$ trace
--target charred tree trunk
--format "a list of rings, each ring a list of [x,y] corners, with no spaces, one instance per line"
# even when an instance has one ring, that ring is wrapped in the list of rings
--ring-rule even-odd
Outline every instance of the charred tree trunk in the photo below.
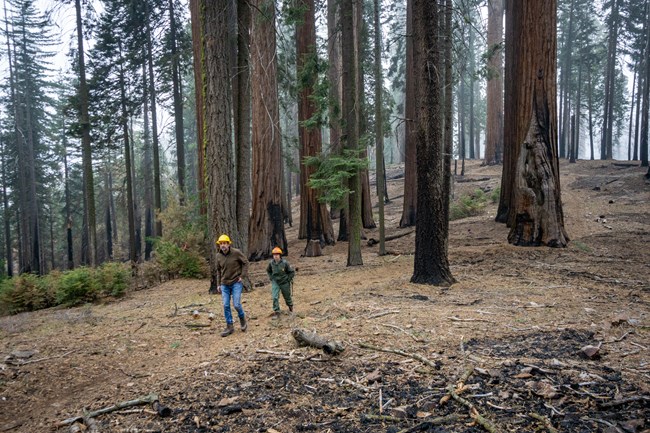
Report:
[[[514,94],[507,111],[513,111],[506,118],[505,130],[512,131],[511,152],[515,162],[514,181],[509,219],[511,230],[508,237],[510,243],[522,246],[533,246],[544,245],[554,247],[565,247],[569,241],[564,226],[560,189],[559,166],[557,152],[556,106],[556,0],[538,0],[540,1],[513,2],[508,9],[506,21],[511,20],[514,33],[520,37],[512,41],[514,57],[508,57],[513,62],[507,66],[515,76]]]
[[[252,125],[253,195],[252,212],[249,228],[249,260],[255,261],[270,257],[272,248],[278,246],[287,254],[287,247],[282,210],[282,180],[280,167],[282,163],[280,124],[277,87],[277,71],[275,25],[275,10],[273,0],[252,0],[251,60],[252,70]]]
[[[302,18],[296,30],[297,65],[298,89],[299,93],[298,108],[301,190],[300,221],[299,238],[307,240],[307,247],[311,241],[317,241],[324,245],[331,245],[335,242],[333,229],[329,213],[325,204],[319,201],[320,193],[308,185],[309,178],[314,174],[315,167],[305,165],[303,162],[306,157],[318,156],[322,149],[321,126],[319,122],[312,126],[306,126],[306,122],[312,124],[318,113],[314,101],[314,87],[318,72],[318,59],[316,49],[315,9],[313,0],[298,0],[298,8],[304,12]],[[316,252],[313,248],[306,248],[305,255]]]
[[[413,0],[407,0],[406,47],[405,106],[405,166],[404,189],[403,210],[399,226],[403,228],[410,226],[414,226],[416,222],[417,189],[416,150],[413,131],[415,115],[415,102],[416,90],[414,84],[413,57],[413,14],[412,10],[413,6]]]
[[[453,7],[452,0],[446,0],[445,10],[444,31],[444,59],[445,77],[444,129],[444,155],[443,174],[444,178],[443,189],[444,196],[443,201],[443,217],[442,236],[445,242],[444,255],[447,256],[448,252],[449,222],[451,187],[452,178],[451,175],[451,162],[453,151],[453,75],[452,60],[453,36],[452,13]]]

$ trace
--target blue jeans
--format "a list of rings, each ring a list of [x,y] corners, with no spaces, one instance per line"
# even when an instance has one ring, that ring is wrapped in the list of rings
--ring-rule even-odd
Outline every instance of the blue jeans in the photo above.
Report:
[[[237,282],[230,285],[221,285],[222,297],[225,317],[227,324],[233,324],[233,319],[230,304],[231,297],[239,318],[241,319],[245,317],[245,313],[241,304],[241,297],[243,289],[243,285],[241,282]]]

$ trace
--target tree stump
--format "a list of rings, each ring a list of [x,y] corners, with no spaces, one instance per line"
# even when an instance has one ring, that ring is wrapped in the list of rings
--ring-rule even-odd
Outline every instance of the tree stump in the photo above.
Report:
[[[304,255],[306,257],[315,257],[322,256],[322,248],[319,240],[311,239],[313,240],[308,240]]]

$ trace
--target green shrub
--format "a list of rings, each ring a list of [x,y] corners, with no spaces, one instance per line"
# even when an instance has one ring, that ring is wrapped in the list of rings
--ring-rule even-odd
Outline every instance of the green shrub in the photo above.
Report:
[[[481,214],[488,200],[486,193],[482,189],[478,189],[473,192],[462,196],[456,201],[450,204],[450,220],[455,220],[475,216]]]
[[[59,281],[59,284],[56,295],[57,303],[69,305],[78,305],[87,302],[93,301],[98,298],[99,292],[95,272],[92,268],[81,267],[64,273]]]
[[[156,260],[160,265],[163,271],[173,277],[179,276],[186,278],[204,278],[207,274],[207,265],[205,259],[196,252],[191,250],[184,249],[171,242],[162,240],[156,243],[155,254]]]
[[[16,314],[22,312],[36,310],[49,307],[55,304],[55,290],[51,284],[51,279],[40,278],[32,274],[22,274],[22,275],[9,279],[4,280],[0,285],[0,312],[3,314]]]
[[[97,269],[96,274],[98,289],[102,295],[108,295],[116,297],[123,295],[126,290],[130,287],[132,276],[130,265],[125,263],[111,262],[107,262]]]

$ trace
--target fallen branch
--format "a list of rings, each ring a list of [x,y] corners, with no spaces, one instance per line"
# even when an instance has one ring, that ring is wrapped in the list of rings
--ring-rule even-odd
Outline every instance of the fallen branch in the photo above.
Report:
[[[322,349],[327,355],[337,355],[343,352],[345,348],[340,342],[332,340],[328,340],[314,332],[308,331],[301,329],[293,329],[292,335],[299,345],[314,347],[318,349]]]
[[[135,406],[158,403],[158,394],[149,394],[149,395],[133,400],[126,401],[94,411],[88,413],[84,416],[80,416],[69,418],[60,422],[55,426],[59,427],[69,425],[84,420],[84,418],[93,418],[105,414]],[[169,414],[170,412],[169,408],[165,408],[162,412]],[[157,409],[158,414],[162,411],[158,410]]]
[[[545,426],[550,433],[558,433],[558,430],[554,428],[551,422],[547,417],[539,415],[540,414],[534,413],[529,413],[529,416],[540,421],[544,423]]]
[[[400,310],[392,310],[390,311],[385,311],[368,316],[367,319],[372,319],[385,316],[387,315],[400,313]]]
[[[393,422],[399,423],[407,421],[407,419],[403,418],[399,418],[391,416],[385,415],[363,414],[362,417],[363,419],[372,421]]]
[[[452,398],[456,401],[460,403],[468,408],[470,412],[470,417],[473,419],[486,430],[491,433],[497,433],[497,429],[495,425],[481,415],[472,403],[464,399],[457,394],[452,384],[447,389]]]
[[[47,360],[62,358],[71,354],[77,351],[75,350],[77,349],[70,351],[65,353],[61,355],[54,356],[41,358],[27,361],[22,361],[16,365],[20,366],[24,365],[31,364]]]
[[[348,378],[346,378],[342,380],[342,384],[347,384],[354,387],[355,388],[367,393],[368,392],[370,392],[370,389],[353,381]]]
[[[483,322],[494,323],[494,322],[489,320],[483,319],[465,319],[454,316],[450,316],[446,318],[448,319],[456,322]]]
[[[605,408],[610,408],[619,406],[634,402],[641,401],[650,402],[650,396],[640,395],[642,396],[635,396],[626,398],[619,400],[610,401],[610,402],[599,403],[599,406]]]
[[[443,417],[439,417],[424,421],[410,428],[401,430],[397,433],[409,433],[421,431],[427,431],[431,429],[431,427],[442,425],[457,421],[459,417],[457,414],[452,414]]]
[[[430,360],[423,356],[415,353],[409,353],[396,349],[381,348],[370,345],[366,343],[360,342],[359,347],[372,350],[388,353],[392,353],[419,361],[426,365],[431,367],[436,370],[440,368],[440,367]]]

